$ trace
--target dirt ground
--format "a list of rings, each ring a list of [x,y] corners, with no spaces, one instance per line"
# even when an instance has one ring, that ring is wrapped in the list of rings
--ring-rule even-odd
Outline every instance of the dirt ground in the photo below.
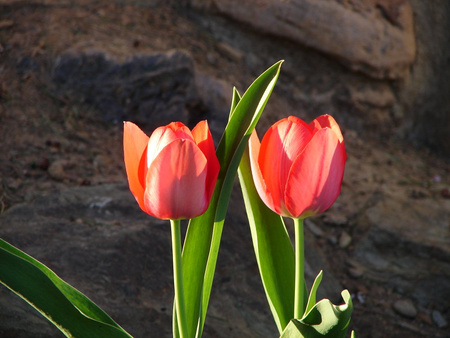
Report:
[[[176,48],[189,50],[199,71],[243,87],[248,86],[247,79],[251,77],[246,70],[229,59],[220,56],[207,34],[180,12],[157,1],[142,7],[138,0],[131,5],[115,2],[111,5],[106,1],[40,1],[0,0],[0,213],[4,212],[13,205],[30,200],[41,194],[71,186],[96,185],[109,182],[124,181],[125,177],[122,155],[122,125],[105,122],[91,113],[90,108],[72,98],[54,95],[49,78],[54,60],[64,51],[71,48],[100,48],[125,58],[133,54],[168,50]],[[361,296],[359,301],[355,301],[354,325],[360,331],[375,332],[378,325],[391,332],[393,337],[445,337],[445,330],[438,329],[429,316],[421,314],[413,321],[394,314],[389,304],[382,300],[389,296],[395,299],[397,295],[375,283],[353,279],[342,269],[336,268],[336,275],[352,292]],[[417,165],[410,174],[418,183],[437,177],[447,179],[450,168],[448,164],[424,150],[414,150],[395,143],[372,152],[375,144],[362,144],[349,133],[348,151],[369,163],[378,161],[379,151],[388,151],[398,157],[397,171],[411,171],[411,163],[426,163],[425,167]],[[330,254],[330,259],[335,266],[342,267],[348,259],[346,251],[340,251],[338,255]],[[205,59],[213,55],[216,59],[215,67]],[[441,190],[441,194],[448,196],[449,191]],[[377,170],[390,170],[383,167]]]

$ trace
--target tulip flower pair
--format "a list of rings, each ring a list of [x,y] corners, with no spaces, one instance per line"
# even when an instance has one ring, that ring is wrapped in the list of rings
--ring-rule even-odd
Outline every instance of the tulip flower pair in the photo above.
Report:
[[[345,148],[340,128],[330,115],[322,115],[309,124],[298,118],[291,116],[276,123],[268,130],[261,143],[254,131],[249,142],[251,170],[256,189],[260,197],[269,208],[280,215],[293,218],[295,226],[295,296],[294,315],[298,320],[303,316],[305,302],[304,285],[303,219],[323,212],[333,204],[340,192],[346,158]],[[153,216],[163,219],[170,219],[172,223],[176,307],[180,336],[185,336],[182,286],[179,223],[172,220],[197,217],[207,210],[219,172],[219,163],[215,154],[213,141],[206,121],[202,121],[191,131],[181,123],[177,122],[156,129],[149,138],[133,123],[125,121],[124,132],[124,148],[125,162],[130,189],[142,210]]]
[[[255,185],[261,198],[269,208],[280,215],[296,218],[304,218],[321,213],[329,208],[339,195],[343,176],[346,157],[344,142],[339,126],[330,115],[322,115],[309,124],[296,117],[291,116],[276,123],[268,131],[260,143],[255,131],[250,138],[250,157]],[[219,164],[215,153],[213,141],[206,121],[202,121],[191,131],[181,123],[177,122],[156,129],[150,138],[131,122],[124,122],[124,157],[130,189],[142,210],[153,216],[163,219],[175,219],[190,218],[200,215],[207,209],[219,170]]]

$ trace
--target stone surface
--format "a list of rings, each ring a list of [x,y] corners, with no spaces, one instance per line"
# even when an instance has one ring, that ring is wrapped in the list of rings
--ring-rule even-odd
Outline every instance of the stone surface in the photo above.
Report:
[[[448,325],[448,323],[444,317],[441,312],[434,310],[431,315],[432,317],[433,322],[440,328],[446,328]]]
[[[71,50],[60,56],[56,63],[53,73],[53,80],[56,84],[59,95],[74,95],[93,107],[102,114],[105,119],[120,122],[125,119],[154,126],[165,124],[178,120],[189,123],[188,108],[196,98],[195,90],[193,61],[189,55],[182,51],[175,51],[145,55],[137,55],[122,62],[115,60],[111,55],[99,50]]]
[[[338,1],[297,0],[285,1],[269,0],[265,1],[253,0],[244,2],[235,0],[211,0],[207,1],[191,0],[192,4],[197,8],[206,9],[226,16],[251,26],[258,31],[271,34],[283,38],[292,40],[306,46],[311,47],[337,58],[351,69],[360,71],[377,78],[401,78],[407,75],[415,57],[415,41],[413,21],[413,14],[408,0],[387,1],[379,0],[346,2]]]
[[[450,57],[450,38],[448,33],[450,29],[450,1],[435,2],[412,0],[411,3],[414,11],[417,42],[417,56],[414,66],[414,70],[406,80],[399,97],[401,104],[404,108],[404,118],[398,134],[415,144],[423,144],[444,156],[450,159],[450,138],[448,132],[450,128],[450,83],[448,79],[450,75],[449,61]]]
[[[379,281],[383,281],[387,285],[411,297],[421,305],[426,307],[433,303],[440,309],[447,309],[450,305],[450,259],[449,234],[448,230],[450,215],[450,204],[448,200],[440,198],[436,199],[432,198],[416,200],[404,200],[391,196],[391,198],[383,198],[365,212],[366,220],[370,226],[370,230],[357,246],[356,251],[357,259],[368,267],[366,277]]]
[[[408,299],[401,299],[393,303],[393,309],[399,314],[405,317],[410,318],[415,318],[417,315],[417,310],[412,301]]]

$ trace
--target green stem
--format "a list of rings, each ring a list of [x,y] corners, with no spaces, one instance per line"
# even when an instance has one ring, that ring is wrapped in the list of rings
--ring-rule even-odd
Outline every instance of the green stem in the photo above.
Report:
[[[188,338],[187,329],[187,325],[185,307],[184,297],[183,278],[182,270],[181,251],[181,239],[180,220],[170,220],[171,226],[172,240],[173,264],[174,284],[176,311],[176,321],[174,319],[174,325],[177,321],[178,325],[178,330],[181,338]]]
[[[302,319],[304,312],[304,292],[305,288],[304,273],[304,240],[303,223],[303,219],[294,218],[295,242],[295,289],[294,312],[294,319]]]

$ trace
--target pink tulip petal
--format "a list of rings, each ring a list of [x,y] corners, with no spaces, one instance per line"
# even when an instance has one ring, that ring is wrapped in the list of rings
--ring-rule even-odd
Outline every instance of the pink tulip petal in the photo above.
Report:
[[[175,133],[177,138],[182,139],[186,139],[193,140],[193,136],[191,132],[187,126],[180,122],[173,122],[168,125],[165,127],[171,129]]]
[[[166,126],[159,127],[152,133],[148,142],[147,159],[147,166],[149,166],[162,149],[168,144],[172,142],[176,139],[183,139],[194,140],[191,132],[185,125],[180,122],[173,122]]]
[[[258,160],[261,172],[268,190],[271,194],[274,204],[277,213],[285,215],[287,212],[285,205],[284,199],[287,179],[293,162],[298,155],[308,143],[312,136],[311,128],[302,120],[292,116],[282,120],[272,126],[265,135],[261,143],[261,147]]]
[[[268,190],[263,177],[259,166],[258,159],[260,151],[260,142],[256,132],[254,130],[250,137],[249,142],[249,155],[252,173],[252,174],[256,189],[260,197],[263,201],[272,211],[277,212],[275,206],[272,196]]]
[[[208,124],[206,120],[199,122],[192,131],[192,134],[195,142],[203,153],[207,159],[207,176],[206,181],[207,193],[207,197],[208,201],[210,200],[214,190],[216,181],[220,170],[220,165],[216,155],[215,148],[212,136],[209,129]]]
[[[148,169],[146,181],[146,187],[144,198],[147,213],[162,219],[171,219],[192,218],[201,215],[207,208],[209,202],[206,198],[206,191],[207,161],[205,156],[193,141],[181,139],[176,139],[159,152]]]
[[[138,126],[131,122],[124,122],[124,134],[123,139],[124,155],[124,159],[130,190],[136,199],[140,207],[144,209],[145,172],[145,167],[146,149],[149,138]]]
[[[316,132],[316,131],[327,127],[332,129],[334,131],[340,142],[343,142],[343,136],[342,134],[339,126],[335,120],[331,115],[321,115],[314,120],[310,123],[310,127]]]
[[[329,128],[325,128],[317,131],[305,149],[295,160],[292,166],[287,183],[286,196],[286,205],[290,214],[294,217],[299,217],[304,218],[324,211],[332,205],[339,195],[344,172],[345,158],[345,149],[333,130]]]

